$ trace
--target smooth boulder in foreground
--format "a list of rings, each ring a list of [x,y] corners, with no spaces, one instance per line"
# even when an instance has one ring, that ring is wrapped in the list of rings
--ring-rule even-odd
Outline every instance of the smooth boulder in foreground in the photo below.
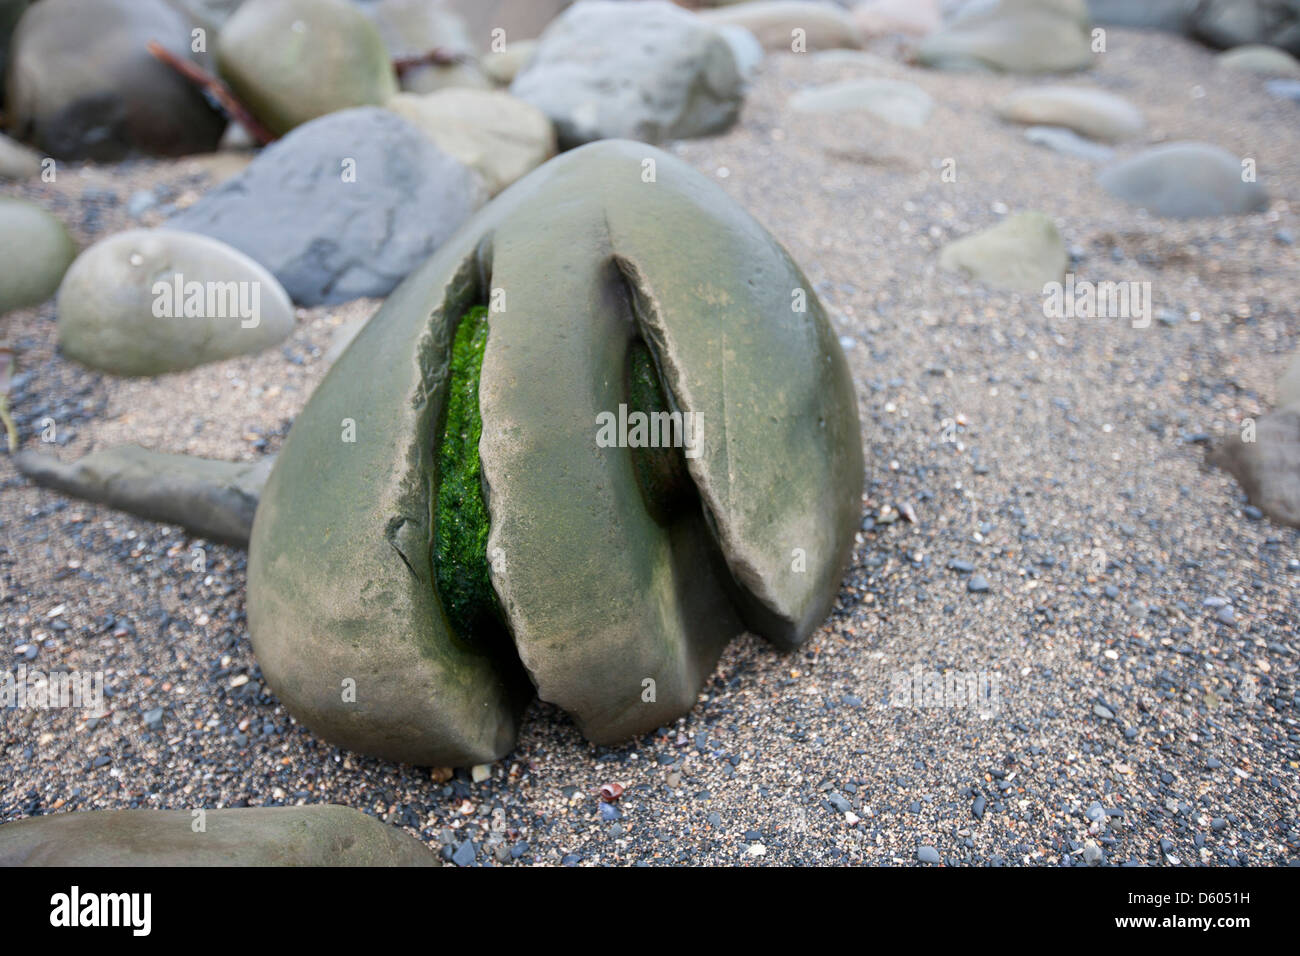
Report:
[[[205,810],[200,817],[190,810],[105,810],[55,814],[24,819],[0,826],[0,867],[129,867],[438,866],[442,864],[428,848],[405,832],[348,807],[333,805]]]

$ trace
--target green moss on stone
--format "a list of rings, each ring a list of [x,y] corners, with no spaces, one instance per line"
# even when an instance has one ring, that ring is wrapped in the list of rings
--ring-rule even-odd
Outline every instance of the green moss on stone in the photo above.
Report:
[[[643,447],[630,449],[638,482],[648,513],[661,525],[669,524],[681,503],[692,496],[694,489],[685,464],[683,448],[677,447]],[[673,411],[660,381],[653,353],[642,340],[636,339],[630,347],[627,362],[627,402],[629,414],[639,411],[649,416]]]
[[[488,335],[488,309],[477,306],[464,316],[458,326],[452,347],[444,428],[437,451],[438,477],[435,517],[434,567],[437,588],[447,616],[460,637],[470,641],[500,629],[500,616],[490,578],[487,550],[490,522],[480,477],[479,443],[482,430],[478,396],[481,367]]]

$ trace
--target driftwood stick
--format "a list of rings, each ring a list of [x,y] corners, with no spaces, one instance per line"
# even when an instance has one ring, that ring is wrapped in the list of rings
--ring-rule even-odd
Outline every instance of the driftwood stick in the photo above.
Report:
[[[243,126],[258,145],[263,146],[275,141],[277,137],[263,126],[235,95],[225,83],[192,61],[176,56],[155,41],[149,41],[148,48],[150,53],[210,95],[231,120]]]
[[[399,78],[409,71],[424,66],[450,66],[467,62],[469,58],[466,54],[453,52],[444,48],[435,48],[425,53],[411,56],[394,58],[393,67]]]

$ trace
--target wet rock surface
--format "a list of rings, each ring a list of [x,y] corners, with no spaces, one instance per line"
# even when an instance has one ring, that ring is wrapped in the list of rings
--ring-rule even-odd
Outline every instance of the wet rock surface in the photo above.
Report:
[[[270,457],[253,464],[240,464],[155,452],[132,446],[119,446],[89,455],[72,464],[32,451],[22,452],[14,461],[19,471],[33,482],[75,498],[99,503],[154,521],[179,524],[199,536],[238,546],[247,545],[257,504],[274,460]]]
[[[621,745],[592,747],[560,709],[534,700],[509,758],[456,771],[392,763],[334,747],[294,718],[267,683],[247,636],[245,553],[34,485],[0,453],[0,601],[1,669],[104,670],[107,708],[6,711],[0,736],[0,820],[97,809],[270,806],[325,800],[364,808],[459,865],[916,863],[918,849],[932,846],[942,865],[1281,865],[1296,859],[1295,606],[1298,531],[1263,514],[1228,473],[1203,467],[1204,446],[1228,442],[1284,404],[1277,379],[1294,355],[1296,106],[1258,78],[1216,68],[1213,52],[1177,35],[1114,28],[1086,80],[1142,109],[1149,132],[1118,148],[1124,158],[1160,141],[1200,140],[1255,159],[1272,204],[1257,214],[1160,220],[1106,197],[1085,160],[1035,147],[993,110],[1024,78],[916,69],[887,39],[852,57],[769,55],[758,68],[741,118],[725,135],[676,143],[671,150],[746,208],[792,252],[826,308],[855,380],[870,473],[851,565],[827,621],[792,655],[745,636],[727,646],[689,713]],[[331,343],[376,312],[376,300],[305,309],[282,346],[156,379],[116,379],[59,356],[53,303],[17,310],[3,320],[18,365],[9,396],[22,448],[71,460],[120,443],[243,463],[276,451],[330,364]],[[939,268],[941,246],[1028,207],[1056,220],[1079,280],[1151,281],[1155,310],[1146,329],[1123,318],[1048,318],[1040,295],[992,288]],[[0,183],[62,219],[82,248],[120,229],[156,225],[216,187],[245,157],[59,167],[58,179]],[[795,90],[869,76],[914,82],[935,100],[933,117],[918,131],[873,124],[870,143],[828,124],[797,128],[786,106]],[[1001,676],[996,714],[925,700],[927,679]],[[922,693],[895,700],[896,681],[920,670]],[[894,149],[887,163],[867,151],[878,137]],[[611,805],[597,794],[615,782],[625,792]]]
[[[200,820],[193,811],[127,810],[72,814],[68,813],[19,821],[0,826],[0,866],[100,867],[105,866],[231,866],[238,867],[293,866],[439,866],[439,861],[428,849],[407,834],[349,807],[320,806],[204,810]]]
[[[437,149],[415,126],[386,109],[366,107],[338,112],[306,124],[262,152],[245,171],[167,221],[168,228],[209,236],[236,248],[269,270],[297,304],[314,305],[387,294],[464,222],[484,197],[471,169]]]
[[[450,335],[463,314],[491,292],[510,303],[491,314],[479,390],[483,482],[491,516],[491,580],[519,657],[542,699],[562,707],[597,742],[626,740],[688,710],[726,642],[747,626],[786,646],[797,646],[825,616],[847,557],[862,473],[851,387],[838,345],[808,284],[777,243],[708,181],[662,152],[630,142],[607,142],[566,154],[502,195],[410,280],[354,340],[297,422],[273,472],[257,516],[250,554],[250,622],[261,665],[292,710],[326,737],[364,752],[425,764],[474,764],[500,756],[513,744],[514,659],[451,631],[434,585],[429,553],[431,450],[448,389]],[[719,430],[677,439],[696,491],[682,504],[649,504],[626,445],[602,445],[594,428],[604,414],[625,415],[624,365],[638,335],[650,346],[672,406]],[[328,477],[307,479],[340,443],[338,421],[352,418],[361,438]],[[352,706],[334,691],[351,674],[373,675],[359,699],[382,701]],[[689,255],[663,245],[664,230],[700,239]],[[653,188],[638,173],[647,154],[657,162]],[[784,449],[780,467],[763,451],[775,444]],[[776,394],[764,387],[775,375],[786,383]],[[579,560],[566,542],[587,542]],[[366,476],[389,475],[378,489]],[[802,289],[804,309],[789,305]]]

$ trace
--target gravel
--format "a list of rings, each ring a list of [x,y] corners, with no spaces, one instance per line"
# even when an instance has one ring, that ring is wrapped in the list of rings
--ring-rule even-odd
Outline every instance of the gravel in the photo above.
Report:
[[[534,702],[517,748],[476,783],[469,771],[398,766],[336,750],[296,724],[266,687],[247,640],[243,553],[30,486],[0,461],[0,667],[17,668],[31,646],[40,668],[104,672],[105,708],[6,711],[0,724],[0,821],[65,810],[344,803],[405,828],[460,865],[795,864],[1101,865],[1106,863],[1281,864],[1298,860],[1296,531],[1253,518],[1231,478],[1203,468],[1204,441],[1219,442],[1271,407],[1275,383],[1297,346],[1297,249],[1274,238],[1300,229],[1300,132],[1291,102],[1267,96],[1256,80],[1210,69],[1213,54],[1177,37],[1113,29],[1098,69],[1077,80],[1120,93],[1147,112],[1151,140],[1203,139],[1252,156],[1274,201],[1269,212],[1241,218],[1162,223],[1105,197],[1086,162],[1034,147],[990,111],[1021,79],[992,75],[930,73],[898,64],[875,71],[923,87],[937,106],[921,131],[792,116],[784,103],[797,88],[859,76],[863,68],[810,56],[772,56],[760,70],[739,126],[725,136],[680,144],[678,154],[716,180],[784,243],[832,313],[858,386],[869,470],[854,560],[829,618],[800,651],[784,656],[754,637],[732,643],[688,716],[620,747],[591,747],[556,708]],[[6,316],[6,335],[20,362],[13,402],[24,445],[70,458],[117,442],[243,461],[274,451],[323,372],[334,331],[374,312],[375,301],[305,310],[283,348],[155,380],[119,380],[85,371],[56,355],[52,304]],[[1028,208],[1054,217],[1083,277],[1153,282],[1153,304],[1180,319],[1138,330],[1118,320],[1046,319],[1039,295],[993,291],[937,270],[941,245]],[[84,242],[191,202],[237,163],[223,158],[62,169],[57,182],[3,188],[47,204]],[[604,818],[598,790],[609,781],[624,784],[616,822]],[[57,421],[52,447],[39,441],[44,417]],[[943,159],[956,159],[957,182],[942,181]],[[164,206],[123,200],[148,189]],[[896,520],[901,501],[921,520]]]

